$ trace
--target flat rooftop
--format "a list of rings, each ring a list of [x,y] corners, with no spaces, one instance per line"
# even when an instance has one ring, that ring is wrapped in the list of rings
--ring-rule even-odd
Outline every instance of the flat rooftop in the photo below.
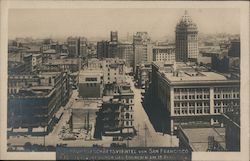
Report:
[[[99,103],[100,105],[100,100],[90,100],[78,99],[77,101],[76,99],[72,105],[72,109],[98,109]]]
[[[158,68],[159,72],[161,73],[163,77],[165,77],[167,81],[172,82],[183,82],[183,83],[187,82],[206,81],[222,81],[229,80],[224,75],[214,72],[209,71],[205,68],[200,66],[196,66],[194,63],[190,63],[176,62],[172,64],[168,64],[157,62],[153,62],[153,65]]]
[[[225,128],[182,128],[183,133],[185,134],[189,141],[189,144],[194,151],[207,151],[208,147],[208,138],[209,136],[213,136],[215,141],[219,142],[222,147],[225,148]]]
[[[39,98],[50,97],[53,93],[56,90],[51,86],[33,86],[29,88],[27,88],[25,87],[20,89],[19,92],[19,93],[13,95],[12,98],[18,97],[19,98]]]
[[[175,82],[182,81],[180,82],[187,81],[215,81],[222,80],[226,80],[228,79],[224,76],[220,74],[213,72],[178,72],[180,73],[175,72],[175,73],[176,74],[163,71],[165,78],[169,80],[171,82]]]

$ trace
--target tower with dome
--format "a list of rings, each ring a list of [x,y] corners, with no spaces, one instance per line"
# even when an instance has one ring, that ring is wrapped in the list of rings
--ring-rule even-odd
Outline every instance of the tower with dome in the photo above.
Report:
[[[197,25],[193,22],[191,17],[188,14],[186,10],[185,13],[177,24],[175,32],[176,32],[176,43],[175,41],[176,49],[176,61],[179,62],[183,62],[192,61],[196,62],[197,61],[198,53],[198,30]]]

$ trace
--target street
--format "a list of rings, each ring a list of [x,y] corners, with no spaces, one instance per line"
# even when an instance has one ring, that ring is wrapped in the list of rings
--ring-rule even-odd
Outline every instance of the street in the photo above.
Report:
[[[154,129],[142,105],[141,100],[141,93],[142,89],[139,89],[135,88],[134,83],[131,77],[127,77],[127,81],[129,82],[134,93],[134,116],[135,120],[134,123],[135,128],[139,131],[137,136],[131,141],[130,146],[150,146],[148,147],[161,146],[165,147],[174,146],[178,146],[178,140],[175,136],[171,136],[166,134],[162,135],[161,133],[157,133]]]

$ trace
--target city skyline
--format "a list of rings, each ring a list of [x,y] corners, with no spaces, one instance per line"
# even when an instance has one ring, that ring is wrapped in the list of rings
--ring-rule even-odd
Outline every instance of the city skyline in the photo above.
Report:
[[[55,9],[9,9],[9,24],[7,92],[7,148],[8,152],[22,151],[27,152],[50,151],[56,152],[56,157],[66,155],[58,153],[58,149],[89,148],[93,147],[100,148],[168,148],[185,149],[191,152],[240,152],[242,143],[240,118],[242,110],[241,67],[241,41],[240,36],[244,37],[240,19],[241,10],[233,8],[223,9],[153,8],[145,8]]]
[[[119,39],[126,39],[128,32],[130,36],[138,31],[144,31],[148,32],[152,39],[164,39],[168,36],[174,38],[175,30],[176,25],[184,14],[185,9],[162,9],[164,8],[156,9],[133,9],[128,9],[55,9],[40,9],[36,10],[32,9],[11,9],[9,13],[9,39],[13,39],[17,37],[30,37],[39,38],[43,37],[60,38],[65,38],[68,36],[84,36],[91,39],[99,38],[108,39],[110,31],[118,31]],[[188,13],[191,17],[198,27],[199,33],[223,33],[240,34],[240,13],[238,9],[187,9]]]

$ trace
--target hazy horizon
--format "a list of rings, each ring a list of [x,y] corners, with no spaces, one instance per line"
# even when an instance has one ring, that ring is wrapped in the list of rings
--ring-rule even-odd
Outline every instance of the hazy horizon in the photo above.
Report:
[[[175,33],[175,26],[184,14],[185,9],[154,8],[150,9],[136,8],[110,9],[106,8],[92,9],[87,8],[85,9],[9,9],[8,35],[9,40],[18,37],[23,37],[44,38],[48,37],[55,38],[65,38],[69,36],[83,36],[89,38],[98,38],[109,39],[110,31],[118,31],[119,39],[126,39],[128,32],[130,36],[138,31],[146,31],[152,39],[161,39],[165,37],[174,37]],[[187,9],[188,13],[192,18],[193,22],[197,24],[199,32],[207,34],[217,33],[240,34],[240,10],[231,8],[232,9]]]

